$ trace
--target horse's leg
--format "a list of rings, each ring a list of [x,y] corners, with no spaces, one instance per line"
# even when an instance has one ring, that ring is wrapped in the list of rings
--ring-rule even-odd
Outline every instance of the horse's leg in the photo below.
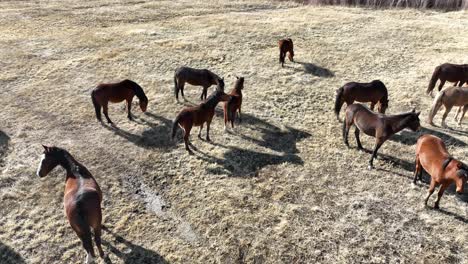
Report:
[[[451,110],[453,106],[447,106],[447,104],[445,107],[445,111],[442,117],[442,124],[441,122],[442,127],[447,128],[447,124],[446,124],[445,120],[447,116]]]
[[[445,79],[440,79],[440,83],[438,89],[440,92],[442,88],[443,87],[446,81]]]
[[[104,256],[104,254],[101,243],[101,224],[99,224],[98,227],[94,228],[94,235],[95,243],[98,249],[100,257],[103,258]]]
[[[455,117],[454,116],[455,121],[457,121],[459,113],[461,112],[463,107],[461,105],[457,110]]]
[[[184,141],[186,150],[191,154],[193,153],[191,149],[189,147],[189,139],[190,133],[192,126],[193,125],[185,125],[183,126],[184,130]]]
[[[129,120],[132,120],[131,109],[132,99],[134,98],[131,98],[126,100],[127,104],[127,110],[128,114],[127,116]]]
[[[357,145],[359,150],[362,150],[363,148],[359,137],[360,131],[358,127],[356,126],[355,130],[355,134]]]
[[[202,123],[199,130],[198,136],[201,140],[202,136],[201,138],[201,134],[203,127],[203,123]]]
[[[345,144],[348,148],[350,147],[349,144],[348,138],[349,130],[351,125],[348,125],[346,119],[344,123],[343,121],[343,139]]]
[[[421,166],[419,158],[419,155],[416,155],[415,164],[414,178],[413,183],[416,184],[418,178],[418,174],[421,181],[422,169],[421,171]]]
[[[372,154],[371,158],[369,162],[369,169],[373,169],[374,168],[373,164],[373,160],[377,155],[377,153],[379,149],[385,141],[385,140],[378,138],[376,140],[376,144]]]
[[[241,106],[239,106],[238,110],[239,124],[242,122],[241,111]]]
[[[448,186],[450,184],[442,184],[440,188],[439,187],[438,195],[437,199],[436,199],[434,207],[435,209],[439,209],[439,203],[442,196],[445,190]]]
[[[184,81],[180,81],[179,84],[179,89],[182,96],[185,102],[186,101],[187,101],[184,94],[184,89],[185,83]]]
[[[436,185],[435,180],[431,178],[430,189],[429,187],[427,198],[426,196],[425,202],[425,206],[427,206],[428,201],[430,197],[433,193],[435,189]]]
[[[209,135],[211,120],[207,120],[207,131],[206,140],[209,142],[211,142],[210,136]]]
[[[464,116],[468,109],[468,105],[464,105],[466,106],[463,106],[463,111],[460,118],[458,122],[459,127],[460,126],[462,125],[462,121],[464,117]]]
[[[113,124],[113,123],[110,119],[108,115],[108,103],[105,103],[103,106],[103,112],[109,124]]]

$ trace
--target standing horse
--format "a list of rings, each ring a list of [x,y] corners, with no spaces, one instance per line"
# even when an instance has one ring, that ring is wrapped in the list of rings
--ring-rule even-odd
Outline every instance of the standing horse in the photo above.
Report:
[[[465,114],[468,109],[468,105],[464,105],[463,107],[460,106],[457,111],[454,119],[455,119],[456,122],[457,120],[460,127],[462,122],[462,121]],[[462,111],[462,114],[459,120],[458,120],[458,116]]]
[[[442,196],[447,187],[454,181],[456,185],[456,191],[459,195],[463,193],[464,185],[468,178],[468,166],[450,156],[443,141],[439,137],[427,134],[420,137],[417,142],[416,149],[416,153],[414,179],[413,183],[416,184],[418,178],[422,181],[422,168],[431,175],[431,181],[429,191],[425,201],[426,206],[429,199],[438,185],[442,185],[439,190],[437,199],[433,208],[439,208],[439,203]]]
[[[348,137],[349,131],[352,125],[356,125],[355,135],[359,151],[363,149],[359,136],[360,132],[376,138],[375,146],[369,163],[369,169],[373,169],[373,159],[377,156],[377,152],[384,142],[394,134],[406,128],[410,128],[411,130],[416,131],[420,129],[420,123],[419,118],[420,112],[415,113],[415,109],[411,112],[395,115],[386,115],[374,113],[364,106],[360,104],[352,104],[347,106],[345,120],[343,126],[343,133],[344,143],[349,147]]]
[[[457,87],[453,86],[455,87],[450,87],[438,93],[433,102],[428,118],[428,123],[434,126],[433,119],[436,114],[442,105],[446,106],[445,107],[445,111],[442,117],[442,121],[441,125],[445,128],[447,127],[445,120],[453,106],[463,106],[464,110],[460,119],[457,124],[461,126],[461,122],[467,109],[466,105],[468,104],[468,87]]]
[[[174,91],[177,102],[179,101],[178,96],[180,90],[182,96],[185,101],[184,90],[185,82],[195,86],[202,86],[203,90],[199,100],[207,99],[207,92],[208,88],[212,85],[217,85],[217,90],[224,90],[224,79],[220,77],[214,73],[206,69],[197,69],[186,67],[180,67],[176,69],[174,77]]]
[[[66,171],[66,179],[64,197],[64,206],[66,215],[71,226],[80,239],[87,254],[86,263],[91,263],[95,257],[90,227],[94,229],[94,237],[100,256],[103,257],[104,253],[101,246],[101,230],[102,214],[101,209],[102,193],[100,188],[96,181],[88,170],[81,164],[72,157],[72,155],[65,150],[57,147],[51,147],[43,146],[45,149],[36,174],[41,178],[45,176],[58,165],[62,166]]]
[[[234,130],[234,122],[236,117],[236,113],[238,110],[239,118],[239,122],[241,122],[241,116],[242,94],[242,90],[244,86],[244,77],[236,77],[237,79],[234,87],[229,94],[232,97],[229,101],[224,103],[224,129],[226,132],[227,128],[226,124],[229,122],[231,123],[231,126]]]
[[[278,42],[279,49],[280,53],[279,57],[279,61],[281,64],[283,68],[284,66],[286,54],[287,53],[288,53],[288,57],[291,62],[294,62],[294,58],[293,60],[294,55],[293,46],[293,42],[291,38],[286,38],[288,39],[280,39]]]
[[[95,109],[96,117],[99,121],[102,121],[101,116],[101,107],[103,108],[103,112],[109,124],[113,124],[108,115],[108,102],[117,103],[126,100],[128,116],[127,114],[128,120],[132,120],[131,109],[131,104],[134,96],[136,95],[139,99],[139,103],[142,113],[146,111],[148,100],[142,88],[136,83],[130,80],[125,80],[117,83],[112,83],[100,84],[92,91],[91,95],[93,104]]]
[[[370,109],[374,111],[374,107],[378,102],[378,111],[383,115],[388,107],[388,94],[386,86],[379,80],[374,80],[369,83],[363,83],[351,82],[347,83],[336,91],[335,110],[336,118],[340,121],[339,117],[339,113],[343,104],[346,103],[348,106],[356,101],[361,102],[370,102]]]
[[[192,152],[189,147],[189,140],[190,132],[193,126],[201,126],[197,137],[201,138],[201,132],[203,128],[203,124],[206,123],[207,125],[207,129],[206,140],[211,141],[209,135],[210,125],[212,120],[215,113],[215,108],[220,101],[228,101],[230,98],[230,96],[224,93],[224,91],[218,89],[210,95],[206,101],[197,106],[193,107],[189,107],[184,109],[178,114],[173,123],[172,130],[172,139],[174,139],[177,130],[177,126],[180,126],[184,131],[184,137],[185,147],[187,151],[191,154]]]
[[[461,65],[456,64],[444,63],[444,64],[437,66],[434,71],[426,92],[432,95],[432,91],[436,84],[437,80],[440,80],[440,83],[438,89],[440,92],[446,81],[452,82],[461,87],[465,82],[468,83],[468,64],[459,64]]]

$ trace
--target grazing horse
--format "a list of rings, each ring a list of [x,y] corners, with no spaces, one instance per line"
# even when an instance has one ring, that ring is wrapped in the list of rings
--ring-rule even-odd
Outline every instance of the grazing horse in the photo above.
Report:
[[[428,118],[428,123],[434,126],[433,119],[436,114],[442,105],[446,106],[445,107],[445,111],[442,117],[442,127],[446,128],[447,126],[445,120],[447,116],[451,110],[453,106],[463,106],[464,110],[460,119],[457,125],[460,125],[465,113],[467,107],[464,106],[468,104],[468,87],[457,87],[453,86],[455,87],[450,87],[438,93],[433,102]]]
[[[229,94],[231,98],[229,101],[224,103],[224,129],[226,132],[227,128],[226,124],[229,122],[231,123],[231,126],[234,130],[234,123],[236,116],[237,111],[238,111],[239,117],[239,122],[241,122],[241,116],[242,94],[242,90],[244,86],[244,77],[236,77],[237,79],[234,87]]]
[[[180,126],[184,131],[184,137],[185,147],[187,151],[191,154],[192,152],[189,147],[189,140],[190,132],[193,126],[201,126],[197,137],[201,138],[201,132],[203,128],[203,124],[206,123],[207,125],[207,129],[206,140],[211,142],[209,135],[210,125],[212,120],[215,113],[215,108],[220,101],[228,101],[232,97],[224,93],[224,91],[218,89],[210,95],[206,101],[197,106],[193,107],[189,107],[184,109],[178,114],[173,123],[172,130],[172,139],[174,139],[177,130],[177,126]]]
[[[374,111],[374,107],[378,102],[378,111],[383,115],[388,107],[388,94],[387,89],[383,83],[379,80],[374,80],[369,83],[363,83],[351,82],[347,83],[336,91],[335,110],[336,118],[340,121],[339,117],[339,113],[343,104],[346,103],[348,106],[356,101],[361,102],[370,102],[370,109]]]
[[[373,159],[377,156],[377,152],[384,142],[394,134],[406,128],[409,128],[414,131],[419,130],[420,126],[419,118],[420,112],[416,113],[414,109],[410,112],[396,115],[386,115],[374,113],[364,106],[360,104],[352,104],[347,106],[345,120],[343,126],[343,133],[344,143],[349,147],[348,137],[349,131],[352,125],[356,125],[355,135],[359,151],[363,149],[359,137],[360,131],[370,136],[375,137],[376,141],[375,145],[369,164],[369,169],[373,169]]]
[[[468,178],[468,166],[450,156],[444,143],[439,137],[427,134],[420,137],[417,142],[416,149],[416,153],[414,179],[413,183],[416,184],[418,178],[422,181],[422,168],[431,175],[431,181],[429,191],[424,203],[427,207],[428,200],[438,185],[442,185],[439,190],[437,199],[433,208],[439,208],[439,203],[442,196],[447,187],[454,181],[456,185],[456,191],[459,195],[463,193],[464,185]]]
[[[461,65],[456,64],[444,63],[444,64],[437,66],[434,71],[426,92],[432,95],[432,91],[436,84],[437,80],[440,80],[440,83],[438,89],[440,92],[446,81],[452,82],[461,87],[465,82],[468,83],[468,64],[459,64]]]
[[[132,120],[131,111],[131,104],[134,96],[136,95],[139,99],[139,103],[142,113],[146,111],[148,100],[142,88],[136,83],[130,80],[125,80],[117,83],[112,83],[100,84],[92,91],[91,95],[96,114],[96,118],[100,121],[102,121],[101,116],[101,107],[103,108],[103,112],[109,124],[113,124],[108,115],[108,102],[117,103],[126,100],[128,116],[127,114],[128,120]]]
[[[279,61],[281,64],[283,68],[284,66],[286,54],[287,53],[288,53],[288,57],[291,62],[294,62],[294,58],[293,60],[294,55],[293,46],[293,42],[291,38],[286,38],[288,39],[280,39],[278,42],[279,49],[280,53],[279,57]]]
[[[207,92],[208,88],[212,85],[217,85],[217,89],[223,91],[225,86],[224,79],[220,77],[214,73],[206,69],[197,69],[186,67],[180,67],[176,69],[174,77],[174,91],[177,102],[179,102],[178,95],[180,90],[182,96],[185,100],[184,92],[184,88],[185,82],[195,86],[202,86],[203,90],[199,100],[207,99]]]
[[[58,165],[62,166],[66,171],[66,179],[64,197],[64,205],[66,215],[71,226],[80,239],[87,254],[86,263],[91,263],[95,257],[90,227],[93,227],[95,243],[98,249],[100,256],[104,258],[104,253],[101,246],[101,228],[102,214],[101,209],[102,193],[100,188],[96,181],[88,170],[81,164],[72,157],[72,155],[65,150],[57,147],[51,147],[43,146],[45,149],[36,174],[41,178],[45,176]]]

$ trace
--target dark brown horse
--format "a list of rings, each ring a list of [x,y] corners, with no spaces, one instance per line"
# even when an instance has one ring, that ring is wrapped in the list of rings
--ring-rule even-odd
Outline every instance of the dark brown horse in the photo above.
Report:
[[[291,38],[286,38],[288,39],[280,39],[278,42],[279,49],[280,53],[279,57],[279,61],[281,64],[283,68],[284,66],[286,54],[287,53],[288,53],[288,57],[291,62],[294,62],[293,56],[294,58],[293,42]]]
[[[236,116],[237,111],[239,115],[239,122],[241,122],[241,116],[242,94],[242,90],[244,86],[244,77],[236,77],[237,79],[234,87],[229,94],[232,97],[229,101],[224,103],[224,129],[226,132],[227,128],[227,123],[230,122],[231,126],[234,130],[234,123]]]
[[[207,99],[207,92],[208,88],[212,85],[217,85],[217,89],[223,91],[225,86],[224,79],[220,77],[214,73],[206,69],[197,69],[186,67],[181,67],[176,69],[174,77],[174,91],[177,102],[179,101],[178,96],[180,90],[182,96],[185,101],[184,90],[185,82],[195,86],[202,86],[203,90],[199,100]]]
[[[420,137],[417,142],[416,149],[416,153],[414,179],[414,184],[416,184],[418,178],[422,181],[422,168],[431,175],[431,181],[429,191],[424,203],[427,207],[427,202],[437,186],[441,185],[439,190],[437,199],[433,208],[439,208],[439,203],[442,196],[447,187],[453,182],[456,184],[456,192],[459,194],[463,194],[464,186],[468,178],[468,166],[450,156],[444,143],[441,139],[435,136],[426,134]]]
[[[127,105],[128,119],[132,120],[131,109],[131,104],[134,96],[136,95],[139,99],[140,108],[144,112],[146,111],[148,100],[142,88],[136,83],[130,80],[126,80],[116,83],[112,83],[100,84],[92,91],[91,95],[96,114],[96,118],[100,121],[102,121],[101,116],[101,107],[103,108],[103,112],[109,124],[113,124],[108,115],[108,102],[116,103],[121,102],[125,100]]]
[[[212,121],[213,117],[215,113],[215,108],[220,101],[228,101],[230,98],[230,96],[226,94],[221,90],[217,90],[211,94],[206,101],[197,106],[193,107],[189,107],[184,109],[178,114],[173,123],[172,130],[172,139],[174,139],[177,130],[177,126],[180,126],[184,131],[184,137],[185,147],[187,151],[191,154],[192,152],[189,147],[189,140],[190,132],[193,126],[201,126],[197,137],[201,138],[201,132],[203,128],[203,124],[206,123],[207,125],[207,129],[206,140],[211,142],[209,135],[210,125]]]
[[[416,113],[415,110],[411,112],[395,115],[386,115],[374,113],[364,106],[360,104],[352,104],[347,106],[346,111],[345,121],[343,125],[343,136],[345,144],[349,147],[348,137],[349,131],[352,125],[356,125],[355,135],[359,151],[363,149],[362,145],[359,138],[360,131],[369,136],[375,137],[376,141],[375,145],[369,164],[369,169],[373,169],[373,159],[377,156],[377,152],[384,142],[394,134],[406,128],[416,131],[420,128],[420,123],[419,118],[420,112]]]
[[[95,243],[102,258],[104,255],[101,245],[101,228],[102,214],[101,209],[102,193],[100,188],[96,181],[88,170],[71,156],[66,150],[56,147],[51,147],[43,146],[45,149],[36,174],[41,178],[45,176],[58,165],[62,166],[66,171],[66,179],[64,197],[64,205],[66,215],[71,226],[80,239],[87,254],[86,263],[91,263],[95,257],[90,227],[93,227]]]
[[[426,92],[432,95],[432,91],[436,84],[437,80],[440,80],[440,83],[438,89],[440,92],[446,81],[452,82],[461,87],[464,83],[468,83],[468,64],[459,64],[461,65],[456,64],[444,63],[444,64],[437,66],[434,71]]]
[[[370,102],[370,109],[374,111],[374,107],[378,102],[378,111],[384,114],[388,106],[388,94],[386,86],[379,80],[374,80],[369,83],[363,83],[351,82],[347,83],[336,91],[335,110],[336,118],[340,121],[339,117],[339,113],[343,104],[346,103],[348,106],[356,101],[361,102]]]

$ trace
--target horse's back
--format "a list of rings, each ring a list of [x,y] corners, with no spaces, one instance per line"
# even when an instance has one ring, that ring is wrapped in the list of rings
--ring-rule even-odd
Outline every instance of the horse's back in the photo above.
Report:
[[[92,93],[94,97],[98,100],[116,102],[120,102],[126,99],[133,97],[135,93],[130,87],[130,83],[126,82],[120,82],[116,83],[102,83],[96,86]]]
[[[443,141],[438,137],[429,134],[425,134],[418,139],[416,146],[416,153],[423,168],[431,175],[435,175],[442,169],[442,165],[445,160],[450,156]]]

